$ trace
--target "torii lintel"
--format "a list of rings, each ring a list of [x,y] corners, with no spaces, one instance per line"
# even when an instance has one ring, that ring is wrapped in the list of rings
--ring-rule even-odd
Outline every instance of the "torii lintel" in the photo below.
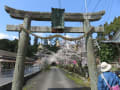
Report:
[[[52,33],[52,31],[51,27],[43,26],[45,27],[41,26],[32,26],[30,29],[31,32],[38,33]],[[61,32],[58,31],[58,32],[55,33],[61,33],[65,32],[63,33],[84,33],[83,27],[66,27],[64,28],[63,32]],[[18,25],[7,25],[6,29],[8,30],[6,31],[18,31],[16,32],[20,31],[20,26]],[[94,32],[101,33],[99,32],[104,32],[104,27],[103,26],[99,26],[94,28]]]
[[[51,13],[49,12],[35,12],[29,11],[19,10],[6,6],[5,7],[6,12],[8,12],[9,13],[11,17],[18,19],[25,19],[23,18],[27,15],[28,16],[30,16],[31,20],[44,21],[51,21]],[[99,11],[101,12],[91,13],[64,13],[64,20],[67,21],[82,22],[85,20],[83,19],[89,19],[89,21],[96,21],[102,18],[100,17],[103,16],[105,13],[105,11]]]

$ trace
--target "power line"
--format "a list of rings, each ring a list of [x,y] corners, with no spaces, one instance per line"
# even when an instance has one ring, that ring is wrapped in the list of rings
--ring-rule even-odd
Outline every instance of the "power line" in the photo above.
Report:
[[[98,0],[95,6],[92,11],[95,11],[97,7],[98,7],[102,0]]]
[[[87,5],[87,0],[85,0],[85,11],[87,14],[88,10]]]
[[[82,4],[80,10],[82,12],[84,12],[84,4]]]
[[[110,1],[107,0],[103,1],[102,6],[101,6],[104,11],[105,9],[106,12],[102,19],[100,21],[101,24],[105,22],[107,17],[107,10],[109,9],[109,2]]]
[[[111,16],[111,12],[113,1],[114,0],[111,0],[111,3],[110,1],[106,2],[105,6],[106,5],[107,6],[106,9],[106,14],[104,18],[106,19],[103,19],[102,23],[103,22],[107,22],[105,21],[109,20],[110,16]]]
[[[90,8],[92,1],[93,0],[89,0],[88,3],[88,8]]]
[[[101,6],[101,10],[105,10],[106,5],[108,8],[109,6],[108,5],[108,1],[107,3],[108,0],[102,0],[101,4],[98,4]],[[102,19],[101,19],[99,23],[101,24],[104,23],[105,18],[104,20],[105,17],[106,19],[106,12],[105,14]],[[99,8],[96,9],[99,10]]]
[[[59,0],[58,5],[59,3],[59,8],[61,8],[61,0]]]
[[[111,4],[109,9],[108,18],[107,20],[109,20],[110,16],[111,16],[111,12],[112,8],[113,0],[111,0]]]
[[[104,0],[106,1],[103,1],[103,3],[101,3],[102,10],[105,10],[105,7],[107,3],[106,2],[108,1]],[[100,5],[100,4],[99,3],[99,5]]]

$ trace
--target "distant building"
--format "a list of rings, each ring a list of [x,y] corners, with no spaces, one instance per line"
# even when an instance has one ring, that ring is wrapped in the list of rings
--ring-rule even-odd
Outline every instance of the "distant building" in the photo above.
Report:
[[[119,53],[117,57],[116,58],[117,61],[117,58],[120,65],[120,47],[119,49],[120,41],[120,30],[118,30],[111,40],[102,41],[102,43],[111,44],[113,44],[117,46],[118,52]]]
[[[120,44],[120,30],[118,30],[111,40],[101,41],[104,43],[111,43],[116,44]]]
[[[17,54],[15,53],[3,50],[0,50],[0,71],[2,71],[6,69],[13,69],[15,67],[16,57]],[[32,66],[34,62],[34,60],[30,58],[26,57],[25,64],[25,68]]]

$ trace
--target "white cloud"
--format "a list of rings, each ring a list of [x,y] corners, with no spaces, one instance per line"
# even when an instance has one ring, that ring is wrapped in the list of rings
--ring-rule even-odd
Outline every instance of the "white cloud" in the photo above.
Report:
[[[14,36],[3,33],[0,33],[0,39],[7,39],[11,40],[18,39],[18,37],[14,35]]]
[[[71,36],[69,35],[67,35],[64,37],[71,38]]]
[[[17,36],[12,36],[13,40],[15,39],[19,39],[18,38]]]
[[[9,36],[7,34],[1,33],[0,34],[0,39],[9,39]]]
[[[43,36],[43,33],[33,33],[39,36]]]

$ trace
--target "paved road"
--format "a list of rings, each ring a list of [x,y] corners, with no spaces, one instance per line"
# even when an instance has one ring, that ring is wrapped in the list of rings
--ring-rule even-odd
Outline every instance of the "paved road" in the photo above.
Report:
[[[50,70],[46,72],[42,72],[28,81],[24,87],[24,89],[22,90],[90,90],[85,88],[78,86],[80,85],[76,85],[73,81],[69,79],[65,76],[63,71],[56,67],[52,67],[51,70]]]

